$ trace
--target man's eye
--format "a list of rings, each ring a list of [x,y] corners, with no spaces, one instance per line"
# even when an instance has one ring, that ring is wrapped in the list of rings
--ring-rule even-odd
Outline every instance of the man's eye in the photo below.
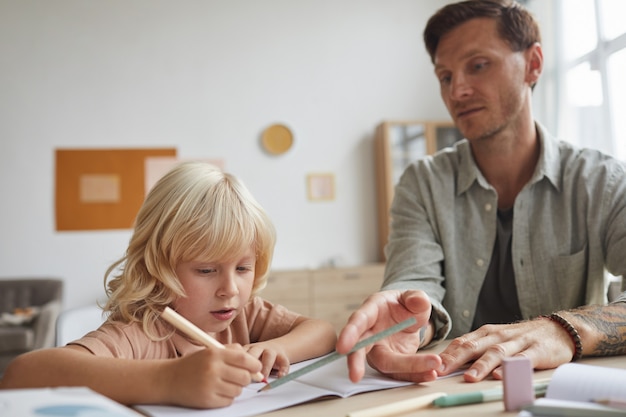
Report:
[[[473,67],[474,71],[479,71],[487,67],[488,63],[485,61],[474,62]]]

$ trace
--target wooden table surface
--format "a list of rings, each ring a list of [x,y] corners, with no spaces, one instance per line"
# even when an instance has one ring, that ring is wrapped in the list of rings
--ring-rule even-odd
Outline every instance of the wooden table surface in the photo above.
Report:
[[[331,397],[290,407],[261,415],[267,417],[302,417],[306,416],[333,417],[344,417],[351,412],[387,404],[435,392],[457,393],[488,389],[502,386],[501,381],[490,379],[475,383],[465,383],[461,374],[453,377],[444,378],[431,382],[380,391],[358,394],[344,399]],[[483,417],[496,416],[516,416],[519,412],[506,412],[502,401],[494,401],[479,404],[442,408],[432,406],[418,411],[394,415],[394,417],[424,416],[424,415],[440,417],[451,416],[479,416]],[[618,357],[594,358],[583,359],[578,363],[586,363],[594,365],[618,368],[626,368],[626,356],[616,356]],[[534,380],[549,378],[555,370],[535,371],[533,375]]]

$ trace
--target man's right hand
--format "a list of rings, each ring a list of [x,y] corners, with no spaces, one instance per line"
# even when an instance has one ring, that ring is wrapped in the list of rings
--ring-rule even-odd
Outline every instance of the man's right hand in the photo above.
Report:
[[[436,371],[441,365],[441,358],[435,354],[415,354],[420,346],[420,338],[419,329],[428,324],[431,311],[430,298],[421,290],[388,290],[376,293],[367,298],[359,309],[353,313],[339,335],[336,348],[339,353],[347,353],[361,340],[412,317],[416,318],[417,324],[347,356],[350,378],[353,382],[357,382],[364,376],[366,355],[369,364],[382,373],[396,379],[417,382],[433,381],[438,376]]]

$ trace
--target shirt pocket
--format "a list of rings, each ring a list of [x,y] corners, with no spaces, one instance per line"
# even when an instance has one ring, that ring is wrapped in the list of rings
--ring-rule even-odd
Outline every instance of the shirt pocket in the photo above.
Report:
[[[581,306],[584,304],[587,281],[587,246],[585,245],[583,249],[573,254],[567,255],[557,256],[553,261],[554,278],[558,289],[558,309],[569,309]]]

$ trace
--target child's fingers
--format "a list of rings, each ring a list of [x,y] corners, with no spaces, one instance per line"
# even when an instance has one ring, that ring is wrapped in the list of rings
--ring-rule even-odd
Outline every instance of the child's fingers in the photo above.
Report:
[[[275,356],[275,358],[273,366],[273,369],[276,370],[277,376],[280,377],[284,376],[288,373],[290,365],[290,361],[289,360],[285,355],[279,354]]]
[[[275,352],[274,352],[270,350],[266,350],[262,352],[260,359],[262,364],[262,368],[261,372],[266,376],[270,374],[270,373],[274,367],[276,356]]]

